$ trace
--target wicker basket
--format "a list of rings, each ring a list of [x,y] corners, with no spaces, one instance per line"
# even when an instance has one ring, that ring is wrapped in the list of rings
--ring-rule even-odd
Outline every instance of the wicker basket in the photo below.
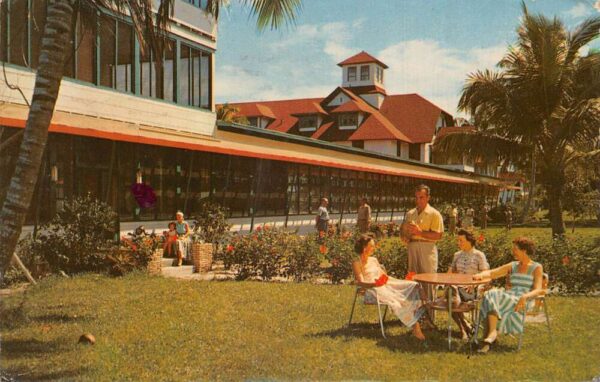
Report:
[[[209,243],[192,243],[193,267],[193,273],[202,273],[210,271],[212,266],[213,249],[213,245]]]
[[[163,249],[161,248],[154,251],[152,258],[149,262],[147,266],[147,270],[148,274],[153,275],[160,275],[162,272],[162,265]]]

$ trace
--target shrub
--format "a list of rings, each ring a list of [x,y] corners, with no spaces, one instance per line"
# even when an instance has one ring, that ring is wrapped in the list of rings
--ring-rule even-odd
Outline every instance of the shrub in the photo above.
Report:
[[[344,232],[340,235],[328,235],[324,240],[320,252],[324,254],[330,265],[327,272],[333,284],[341,283],[342,281],[351,277],[353,273],[352,267],[352,263],[357,256],[354,251],[354,243],[358,235],[357,231],[352,232]]]
[[[304,281],[311,279],[318,275],[321,269],[320,266],[324,257],[320,252],[320,246],[317,240],[317,234],[312,234],[305,237],[301,237],[293,235],[289,235],[288,249],[285,261],[285,268],[284,275],[292,279],[297,282]]]
[[[227,209],[215,203],[205,200],[203,200],[200,205],[200,209],[196,214],[193,231],[191,237],[193,241],[200,241],[208,243],[217,244],[221,242],[229,232],[231,226],[226,220]]]
[[[63,208],[49,223],[42,226],[36,239],[31,245],[31,249],[39,253],[48,264],[54,273],[61,270],[67,273],[74,273],[92,271],[104,271],[106,253],[110,251],[114,246],[113,238],[116,232],[115,225],[117,215],[110,206],[89,196],[78,197],[65,203]]]
[[[149,234],[143,229],[138,228],[134,233],[129,233],[127,238],[122,238],[120,248],[114,248],[106,257],[109,267],[109,273],[114,276],[121,276],[132,271],[137,270],[146,269],[156,250],[161,246],[162,242],[161,237],[153,233]]]
[[[405,277],[407,273],[408,263],[408,254],[406,245],[398,238],[389,239],[377,242],[377,249],[374,254],[374,255],[385,268],[388,275],[401,279]]]

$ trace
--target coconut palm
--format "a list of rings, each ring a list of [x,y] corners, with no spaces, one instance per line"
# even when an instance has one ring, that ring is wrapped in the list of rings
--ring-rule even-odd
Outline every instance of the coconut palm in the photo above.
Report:
[[[434,149],[446,154],[462,152],[474,158],[496,159],[502,163],[528,164],[521,169],[531,168],[547,194],[553,235],[562,235],[565,229],[562,214],[562,204],[566,169],[575,159],[588,154],[589,142],[598,139],[600,122],[600,52],[594,50],[582,56],[582,49],[600,35],[600,16],[595,16],[587,19],[570,32],[559,19],[530,14],[524,4],[522,22],[518,29],[518,39],[515,45],[510,47],[495,71],[485,70],[470,74],[463,89],[458,108],[473,116],[477,127],[475,131],[447,135],[436,142]]]
[[[141,49],[152,49],[155,57],[162,57],[163,36],[168,27],[169,17],[172,15],[174,0],[159,0],[158,7],[153,9],[154,0],[48,0],[47,16],[42,39],[38,66],[31,105],[13,175],[0,211],[0,282],[10,262],[31,202],[48,136],[48,130],[54,110],[63,74],[64,63],[66,59],[68,42],[72,35],[73,18],[75,12],[80,12],[84,17],[87,10],[92,13],[101,8],[107,8],[122,14],[129,14],[139,40],[145,42]],[[269,26],[273,29],[293,20],[300,6],[301,0],[240,0],[242,4],[250,6],[252,13],[256,16],[258,29],[262,30]],[[229,0],[208,0],[208,10],[217,18],[221,7],[228,4]],[[160,59],[155,64],[160,66]]]

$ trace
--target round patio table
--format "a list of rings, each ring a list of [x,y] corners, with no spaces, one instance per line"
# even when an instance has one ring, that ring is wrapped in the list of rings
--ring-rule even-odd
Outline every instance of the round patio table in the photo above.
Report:
[[[447,273],[421,273],[413,276],[413,281],[419,282],[419,283],[431,285],[457,286],[476,286],[490,283],[492,279],[488,278],[480,280],[473,280],[473,275],[469,274]],[[448,311],[448,342],[449,350],[451,350],[451,338],[452,316],[452,303],[446,303]],[[452,301],[453,288],[448,288],[448,301]],[[427,302],[432,305],[435,303],[435,296],[432,296],[433,300]]]

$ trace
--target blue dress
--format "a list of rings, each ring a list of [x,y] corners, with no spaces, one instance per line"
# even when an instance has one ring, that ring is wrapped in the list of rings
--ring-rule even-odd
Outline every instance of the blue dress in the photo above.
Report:
[[[500,333],[509,334],[517,334],[523,332],[523,317],[522,312],[515,312],[514,309],[520,298],[524,294],[532,290],[534,278],[533,273],[535,269],[541,265],[533,261],[529,264],[525,273],[518,273],[518,261],[513,262],[509,280],[511,287],[509,290],[495,288],[488,291],[484,296],[480,310],[480,317],[484,318],[491,312],[495,312],[499,318],[497,329]],[[533,305],[533,300],[529,300],[525,309],[530,309]]]
[[[179,236],[178,242],[179,248],[183,257],[188,261],[192,261],[191,241],[187,236],[186,238],[182,237],[186,234],[186,228],[187,222],[183,221],[182,223],[176,222],[176,230]]]

